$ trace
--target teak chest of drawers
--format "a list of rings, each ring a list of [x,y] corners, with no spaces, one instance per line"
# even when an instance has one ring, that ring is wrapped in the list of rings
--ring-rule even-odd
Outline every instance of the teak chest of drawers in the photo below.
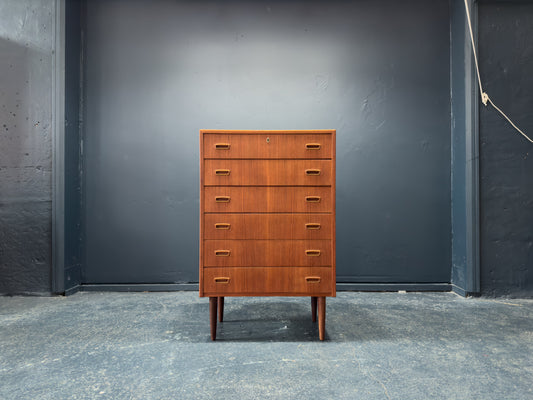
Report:
[[[323,341],[325,333],[325,297],[336,295],[335,262],[335,130],[264,131],[214,130],[200,130],[200,254],[199,287],[200,297],[210,297],[211,338],[215,341],[217,320],[223,321],[224,296],[310,296],[312,319],[316,321],[318,307],[319,337]]]

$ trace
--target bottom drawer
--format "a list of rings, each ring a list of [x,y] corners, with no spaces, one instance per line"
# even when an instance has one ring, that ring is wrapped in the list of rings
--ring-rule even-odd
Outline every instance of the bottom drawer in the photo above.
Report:
[[[218,267],[214,268],[204,268],[201,295],[206,296],[284,296],[335,296],[335,280],[332,274],[334,270],[330,267]]]

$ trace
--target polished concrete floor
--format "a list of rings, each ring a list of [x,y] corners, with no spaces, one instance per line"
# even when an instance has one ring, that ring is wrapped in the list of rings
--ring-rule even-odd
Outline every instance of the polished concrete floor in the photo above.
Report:
[[[318,326],[311,322],[309,298],[226,298],[225,323],[219,324],[217,342],[211,342],[209,335],[208,300],[192,292],[154,293],[81,293],[68,297],[0,297],[0,399],[370,399],[533,399],[533,300],[465,298],[449,293],[362,293],[342,292],[327,301],[327,341],[318,342]]]

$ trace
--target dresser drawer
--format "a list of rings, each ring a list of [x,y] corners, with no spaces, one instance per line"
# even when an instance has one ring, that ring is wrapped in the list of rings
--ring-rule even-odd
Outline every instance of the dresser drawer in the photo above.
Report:
[[[209,186],[241,185],[245,186],[252,185],[262,185],[273,186],[277,185],[296,186],[311,186],[332,185],[332,162],[329,160],[204,160],[204,185]]]
[[[323,295],[335,295],[332,269],[328,267],[297,268],[281,267],[248,268],[244,267],[234,267],[232,268],[204,268],[203,273],[203,280],[204,296],[259,295],[259,296],[292,295],[312,296]]]
[[[302,213],[333,212],[333,196],[331,187],[205,187],[204,191],[203,206],[206,213],[228,213],[253,212],[276,213]]]
[[[271,267],[298,266],[331,266],[333,262],[331,249],[332,245],[331,240],[204,240],[204,249],[203,260],[204,266],[237,266],[258,267],[267,266]]]
[[[208,239],[303,239],[309,240],[318,239],[332,239],[332,221],[333,216],[330,214],[277,214],[206,214],[204,217],[203,238]]]
[[[204,135],[203,148],[203,153],[205,158],[220,158],[224,159],[233,158],[264,158],[323,159],[328,159],[332,158],[332,134],[285,134],[281,133],[275,134],[230,134],[210,133]]]

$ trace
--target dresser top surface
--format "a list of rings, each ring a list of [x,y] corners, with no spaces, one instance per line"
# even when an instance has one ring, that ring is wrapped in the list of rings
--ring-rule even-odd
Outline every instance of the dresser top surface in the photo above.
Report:
[[[199,134],[332,134],[337,131],[334,129],[305,130],[235,130],[213,129],[201,129]]]

